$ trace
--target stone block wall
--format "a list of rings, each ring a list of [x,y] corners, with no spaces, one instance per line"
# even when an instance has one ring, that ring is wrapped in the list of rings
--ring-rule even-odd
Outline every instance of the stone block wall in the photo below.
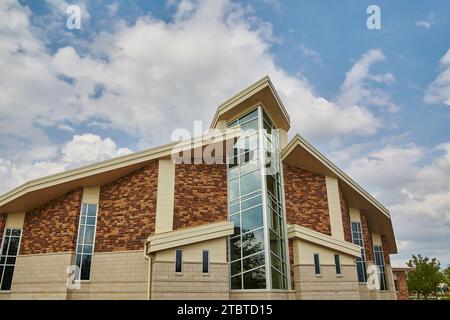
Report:
[[[25,214],[21,243],[20,255],[38,254],[47,253],[58,253],[75,251],[82,195],[82,189],[78,188]]]
[[[89,282],[81,282],[81,289],[70,289],[68,295],[68,299],[106,299],[110,300],[117,299],[147,299],[147,288],[148,260],[145,258],[142,250],[138,251],[117,252],[99,253],[94,253],[92,263],[91,273]]]
[[[143,250],[144,244],[147,238],[150,234],[154,233],[155,225],[157,190],[158,168],[158,162],[155,161],[145,167],[129,174],[111,183],[101,187],[100,192],[99,207],[96,236],[95,245],[95,252],[127,251],[132,250]]]
[[[229,268],[228,263],[210,263],[210,271],[208,275],[202,275],[202,263],[192,262],[183,262],[183,268],[180,274],[175,273],[174,266],[174,262],[164,261],[154,261],[152,271],[152,299],[187,299],[191,300],[198,299],[202,300],[221,299],[229,299]]]
[[[226,165],[214,164],[216,165],[196,164],[178,164],[175,168],[175,183],[174,206],[173,229],[177,229],[201,225],[203,224],[227,220],[227,170]]]
[[[329,216],[326,184],[324,175],[317,174],[288,164],[283,164],[284,184],[285,195],[286,219],[289,224],[296,224],[331,236],[330,216]]]
[[[73,253],[54,253],[50,254],[36,254],[23,256],[19,256],[16,261],[16,265],[14,273],[13,282],[10,294],[0,294],[0,299],[67,299],[67,281],[68,275],[66,272],[68,267],[73,259]]]
[[[308,300],[359,300],[360,298],[356,273],[354,265],[342,265],[341,268],[342,276],[336,276],[335,265],[321,265],[321,275],[316,277],[313,265],[294,265],[294,279],[297,299]]]

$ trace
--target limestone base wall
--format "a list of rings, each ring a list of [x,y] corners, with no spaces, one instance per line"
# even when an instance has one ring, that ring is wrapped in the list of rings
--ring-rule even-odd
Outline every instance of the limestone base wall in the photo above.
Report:
[[[10,293],[0,293],[0,299],[67,299],[67,288],[66,284],[68,276],[66,272],[73,258],[73,253],[59,253],[57,254],[47,254],[25,255],[17,257],[12,286]]]
[[[295,291],[285,291],[281,292],[273,291],[272,292],[268,291],[252,291],[248,292],[230,292],[230,300],[295,300]]]
[[[105,299],[109,300],[118,299],[147,299],[147,286],[148,262],[144,255],[142,250],[137,251],[95,253],[93,256],[90,279],[89,281],[82,281],[80,289],[70,289],[68,295],[68,299]]]
[[[152,269],[152,288],[151,299],[185,299],[196,300],[229,299],[229,268],[227,263],[210,263],[210,273],[206,275],[202,274],[202,267],[201,263],[191,262],[183,262],[182,273],[178,274],[174,272],[174,262],[154,261]]]
[[[296,299],[309,300],[359,300],[360,297],[355,266],[353,265],[348,266],[344,265],[341,266],[342,273],[341,277],[336,275],[335,266],[325,265],[321,265],[321,275],[316,277],[313,265],[296,265],[294,268],[294,279],[296,295]]]

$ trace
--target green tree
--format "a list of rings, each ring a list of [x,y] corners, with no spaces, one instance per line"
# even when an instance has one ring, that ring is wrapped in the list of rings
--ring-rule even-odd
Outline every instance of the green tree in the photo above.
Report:
[[[426,299],[429,295],[433,293],[437,296],[437,289],[439,285],[443,280],[443,275],[440,271],[440,262],[435,258],[430,259],[427,257],[423,257],[419,254],[418,256],[413,255],[411,260],[408,260],[407,266],[414,269],[408,272],[408,287],[411,292],[416,292],[419,300],[421,295]]]
[[[442,271],[443,277],[443,281],[447,286],[448,287],[450,288],[450,265],[448,265],[447,268],[446,268]]]

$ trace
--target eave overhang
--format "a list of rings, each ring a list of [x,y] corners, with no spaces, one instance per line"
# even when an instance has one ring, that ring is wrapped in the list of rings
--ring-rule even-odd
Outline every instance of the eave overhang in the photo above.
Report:
[[[385,235],[388,243],[389,253],[397,253],[397,248],[389,210],[385,207],[340,169],[317,150],[303,138],[297,134],[282,151],[281,156],[282,162],[317,173],[337,178],[344,198],[349,206],[352,207],[365,210],[368,221],[372,232]]]
[[[104,185],[141,168],[153,161],[162,158],[170,158],[174,150],[191,150],[192,155],[201,154],[203,149],[207,147],[214,148],[214,147],[226,149],[228,144],[232,146],[239,136],[240,131],[239,127],[218,132],[209,133],[205,135],[182,141],[178,141],[142,151],[122,156],[90,165],[48,176],[30,181],[0,196],[0,213],[6,213],[23,212],[31,210],[66,193],[79,187],[99,186]]]
[[[219,121],[222,120],[232,120],[243,113],[250,107],[259,105],[263,105],[266,112],[267,112],[277,128],[288,131],[290,127],[290,118],[280,98],[269,77],[266,76],[261,79],[223,103],[218,107],[211,124],[210,128],[216,128]]]
[[[148,237],[146,244],[146,253],[149,254],[154,253],[158,251],[190,245],[190,244],[226,237],[234,233],[234,222],[223,221],[214,223],[206,224],[199,226],[156,234]]]
[[[289,225],[287,229],[287,233],[288,239],[298,239],[306,241],[329,249],[343,253],[356,257],[360,257],[361,253],[361,249],[359,246],[352,243],[336,239],[332,237],[322,233],[297,225]]]

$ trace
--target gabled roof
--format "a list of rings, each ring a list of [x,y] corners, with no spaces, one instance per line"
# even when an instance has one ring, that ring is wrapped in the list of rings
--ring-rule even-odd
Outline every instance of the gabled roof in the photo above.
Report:
[[[217,109],[210,128],[215,128],[220,120],[231,120],[246,111],[250,107],[256,106],[262,104],[265,110],[269,115],[273,121],[276,127],[288,131],[290,127],[290,118],[280,98],[269,77],[266,76],[221,104]]]
[[[316,149],[298,134],[286,145],[281,154],[282,162],[314,172],[330,176],[337,178],[344,197],[348,205],[357,209],[365,209],[367,218],[371,227],[371,231],[380,234],[385,235],[387,239],[390,253],[396,253],[397,249],[389,211],[379,202],[359,185]]]
[[[336,239],[328,235],[315,231],[311,229],[294,224],[295,225],[289,225],[287,231],[287,235],[289,239],[299,239],[316,244],[320,246],[324,247],[356,257],[361,257],[361,247],[352,243]]]
[[[170,158],[173,150],[187,150],[199,148],[203,148],[209,145],[220,144],[225,148],[226,141],[232,139],[237,139],[240,133],[240,128],[233,128],[222,132],[221,136],[216,133],[211,133],[180,142],[174,142],[139,152],[129,154],[101,162],[33,180],[26,183],[0,196],[0,213],[22,212],[31,210],[68,192],[76,188],[103,185],[113,181],[127,174],[137,170],[143,167],[152,161],[161,158]]]

